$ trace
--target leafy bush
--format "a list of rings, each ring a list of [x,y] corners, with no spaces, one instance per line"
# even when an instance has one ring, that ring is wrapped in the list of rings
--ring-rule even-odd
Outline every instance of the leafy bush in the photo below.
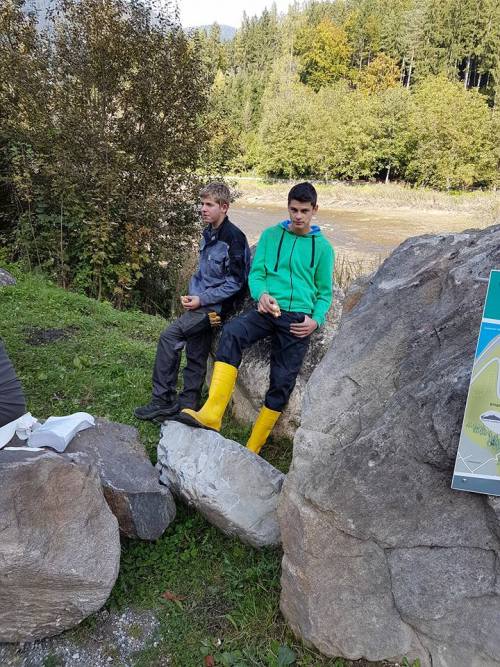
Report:
[[[0,171],[3,187],[0,197],[0,234],[14,255],[48,271],[61,285],[77,287],[98,298],[110,298],[118,307],[133,300],[140,290],[162,288],[167,298],[192,237],[197,231],[193,202],[200,182],[196,174],[202,152],[211,138],[202,117],[206,110],[206,70],[189,40],[167,10],[154,17],[150,8],[123,0],[58,0],[41,32],[34,17],[25,14],[19,1],[6,0],[0,7]]]

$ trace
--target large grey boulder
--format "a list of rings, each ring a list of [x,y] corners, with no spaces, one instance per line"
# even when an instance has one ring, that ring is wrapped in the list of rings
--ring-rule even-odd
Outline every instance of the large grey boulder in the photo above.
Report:
[[[4,269],[0,268],[0,287],[13,285],[17,284],[15,279],[9,272]]]
[[[423,667],[485,667],[500,665],[500,585],[500,514],[498,503],[483,496],[450,490],[450,485],[485,294],[489,269],[500,266],[500,225],[485,230],[409,239],[394,252],[365,286],[353,307],[343,317],[335,342],[312,375],[306,389],[301,427],[295,436],[293,461],[280,501],[279,514],[284,548],[281,609],[294,631],[327,655],[375,660],[419,657]]]
[[[176,515],[175,503],[170,490],[160,483],[158,472],[151,463],[139,438],[137,429],[123,424],[110,422],[103,419],[97,419],[95,427],[81,432],[74,438],[66,450],[66,453],[85,452],[98,468],[105,497],[113,513],[118,519],[120,531],[128,537],[149,540],[159,539]]]
[[[13,451],[0,450],[0,642],[30,641],[54,635],[74,626],[105,604],[119,571],[120,546],[118,525],[105,500],[96,470],[84,454],[64,456],[52,452],[19,450]]]
[[[331,307],[324,324],[321,328],[312,334],[309,347],[288,404],[279,419],[273,431],[274,435],[292,438],[300,424],[303,397],[306,385],[314,369],[321,360],[331,345],[337,330],[341,315],[344,292],[336,287]],[[271,346],[268,338],[259,342],[244,352],[231,402],[231,410],[236,419],[243,422],[254,422],[264,402],[264,398],[269,385],[270,359]],[[248,299],[245,308],[256,307]]]
[[[161,479],[180,498],[197,509],[210,522],[229,535],[238,537],[246,544],[256,547],[279,544],[280,538],[276,509],[284,475],[263,459],[235,442],[227,439],[213,431],[193,428],[173,421],[164,423],[158,450],[158,465],[161,471]]]

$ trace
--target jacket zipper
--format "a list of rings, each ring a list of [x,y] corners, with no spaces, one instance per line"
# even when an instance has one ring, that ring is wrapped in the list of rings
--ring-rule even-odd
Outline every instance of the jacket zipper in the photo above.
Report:
[[[297,236],[294,240],[292,248],[290,255],[289,264],[290,278],[291,294],[290,299],[289,306],[288,310],[291,311],[291,308],[293,296],[293,287],[292,266],[291,267],[292,260],[292,256],[294,251],[295,245],[297,241]]]

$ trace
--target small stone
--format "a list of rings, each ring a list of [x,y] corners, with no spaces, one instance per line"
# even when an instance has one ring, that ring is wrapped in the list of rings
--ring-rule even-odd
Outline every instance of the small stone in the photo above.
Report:
[[[0,268],[0,287],[7,286],[15,285],[16,284],[16,280],[15,279],[9,272],[4,269]]]

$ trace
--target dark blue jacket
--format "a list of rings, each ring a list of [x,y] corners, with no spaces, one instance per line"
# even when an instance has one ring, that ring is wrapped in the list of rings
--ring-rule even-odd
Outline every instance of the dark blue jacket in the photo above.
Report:
[[[231,309],[235,302],[243,296],[247,287],[247,282],[250,265],[250,253],[248,244],[245,234],[226,217],[221,225],[215,230],[209,225],[204,229],[200,249],[198,269],[191,279],[189,285],[189,294],[199,296],[201,305],[204,309],[213,310],[224,315]]]

